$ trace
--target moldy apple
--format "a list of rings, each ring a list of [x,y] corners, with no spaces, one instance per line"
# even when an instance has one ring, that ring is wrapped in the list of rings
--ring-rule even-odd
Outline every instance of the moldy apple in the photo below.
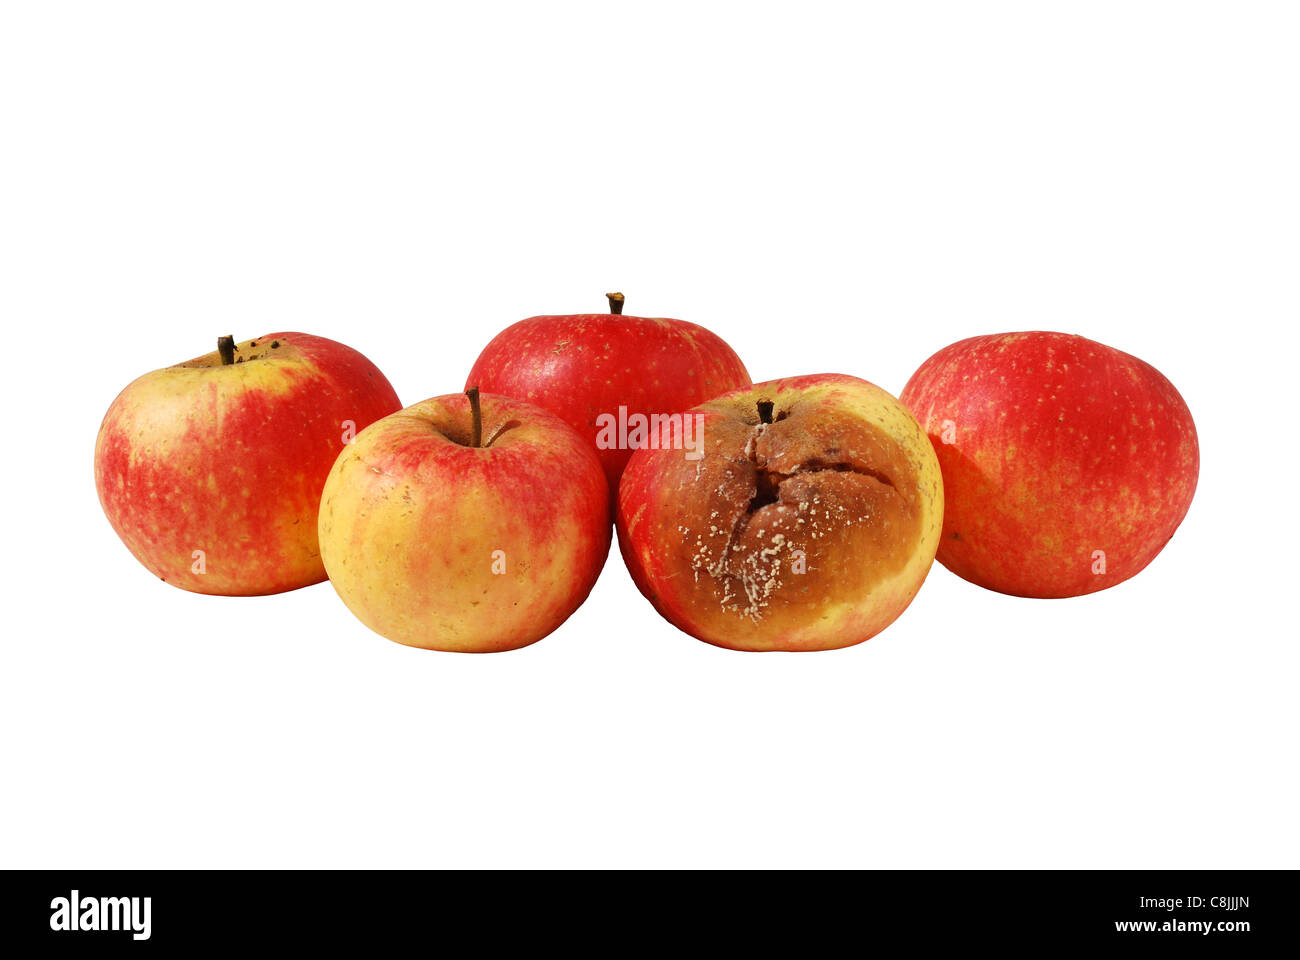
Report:
[[[621,481],[617,513],[619,541],[627,566],[641,591],[667,620],[698,639],[737,650],[825,650],[860,643],[884,629],[906,608],[922,584],[934,558],[943,512],[943,491],[937,459],[927,438],[905,407],[879,387],[848,375],[826,374],[773,381],[733,391],[688,411],[703,418],[703,457],[691,460],[680,450],[640,449],[633,455]]]

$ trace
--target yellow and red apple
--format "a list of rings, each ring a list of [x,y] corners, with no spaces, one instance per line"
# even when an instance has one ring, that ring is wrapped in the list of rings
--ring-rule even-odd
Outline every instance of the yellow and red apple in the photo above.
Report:
[[[370,629],[401,644],[444,651],[485,652],[509,650],[533,643],[556,629],[586,599],[600,572],[611,544],[606,476],[588,442],[556,415],[527,402],[470,390],[469,394],[434,397],[380,420],[361,433],[334,463],[323,491],[319,523],[321,550],[332,583],[348,608]]]
[[[1027,597],[1058,598],[1088,594],[1118,584],[1143,570],[1168,542],[1188,511],[1197,484],[1199,455],[1197,435],[1190,411],[1173,384],[1150,364],[1111,347],[1075,335],[1037,331],[974,337],[949,345],[927,360],[912,377],[900,395],[925,427],[937,451],[946,489],[946,513],[938,560],[959,576],[995,591]]]
[[[239,343],[221,337],[218,351],[140,376],[120,393],[106,414],[95,444],[95,480],[101,504],[115,531],[140,562],[164,581],[193,592],[224,595],[272,594],[318,582],[326,578],[317,543],[316,523],[321,487],[337,455],[356,432],[401,406],[386,377],[361,354],[340,342],[289,331]]]
[[[634,453],[621,480],[617,513],[619,541],[627,566],[641,591],[667,620],[700,640],[738,650],[824,650],[857,644],[880,632],[903,612],[924,582],[938,544],[944,497],[938,462],[927,438],[905,406],[879,387],[848,375],[825,374],[772,381],[736,390],[687,411],[704,439],[699,454],[666,445]]]
[[[720,337],[701,326],[677,319],[622,316],[623,294],[609,294],[611,313],[536,316],[518,322],[502,331],[484,348],[469,374],[467,385],[533,402],[559,415],[592,444],[608,477],[611,496],[616,498],[619,478],[634,448],[635,439],[628,443],[627,423],[646,422],[650,416],[675,414],[727,391],[750,383],[749,375],[739,357]]]

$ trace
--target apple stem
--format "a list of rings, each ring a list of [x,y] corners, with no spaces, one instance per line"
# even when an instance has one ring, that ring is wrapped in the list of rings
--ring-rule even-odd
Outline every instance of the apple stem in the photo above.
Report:
[[[765,424],[771,424],[773,421],[773,413],[774,405],[773,401],[767,400],[758,400],[757,407],[760,423]]]
[[[232,335],[218,337],[217,349],[221,359],[222,365],[232,365],[234,361],[235,343]]]
[[[606,294],[608,300],[611,314],[622,315],[625,298],[623,293],[619,292],[615,292]]]
[[[482,418],[479,392],[479,388],[476,384],[465,391],[470,404],[472,419],[471,438],[470,447],[477,448],[481,447],[482,433]]]

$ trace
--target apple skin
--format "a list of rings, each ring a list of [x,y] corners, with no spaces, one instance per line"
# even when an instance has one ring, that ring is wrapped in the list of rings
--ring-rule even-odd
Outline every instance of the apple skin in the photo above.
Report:
[[[607,476],[612,499],[617,496],[618,481],[633,451],[629,449],[602,449],[597,445],[598,419],[603,413],[616,417],[621,404],[631,414],[676,414],[722,393],[752,382],[744,364],[728,344],[705,328],[682,320],[610,314],[536,316],[517,322],[499,333],[483,350],[471,370],[466,386],[534,402],[557,414],[592,443]]]
[[[822,374],[771,381],[727,393],[688,412],[702,414],[704,457],[692,462],[680,450],[640,449],[633,455],[621,481],[617,513],[620,548],[637,587],[666,619],[695,638],[726,648],[750,651],[832,650],[866,641],[892,623],[915,597],[934,559],[943,513],[943,492],[938,462],[925,435],[905,407],[881,388],[849,375]],[[772,400],[774,423],[760,426],[758,400]],[[797,572],[797,551],[802,551],[804,572]]]
[[[96,488],[108,520],[130,551],[146,568],[168,583],[196,593],[237,596],[273,594],[320,582],[326,577],[317,546],[316,522],[321,486],[344,443],[344,421],[353,421],[356,431],[401,407],[386,377],[364,356],[343,344],[302,333],[284,332],[242,342],[234,348],[239,362],[223,366],[217,352],[143,375],[126,387],[109,408],[97,437],[94,464]],[[198,550],[206,572],[196,573]]]
[[[435,650],[467,652],[505,651],[529,645],[557,629],[586,599],[606,560],[611,540],[607,483],[597,458],[585,440],[559,418],[533,404],[485,393],[481,398],[483,447],[470,447],[471,408],[465,395],[431,398],[372,424],[339,456],[324,487],[319,524],[321,551],[332,582],[345,604],[367,627],[395,642]],[[494,573],[494,563],[504,558],[504,573]]]
[[[923,363],[900,394],[930,434],[943,471],[947,506],[938,560],[959,576],[997,592],[1033,598],[1064,598],[1096,592],[1135,576],[1159,553],[1186,515],[1196,489],[1199,461],[1197,435],[1190,412],[1175,387],[1154,367],[1121,351],[1076,335],[1037,331],[973,337],[947,346]]]

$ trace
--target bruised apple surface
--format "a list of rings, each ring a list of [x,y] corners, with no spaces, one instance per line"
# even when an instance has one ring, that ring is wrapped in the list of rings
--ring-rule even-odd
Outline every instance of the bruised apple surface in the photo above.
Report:
[[[902,613],[920,588],[935,556],[943,513],[943,491],[938,463],[930,443],[905,406],[882,389],[849,375],[825,374],[771,381],[735,391],[689,410],[702,434],[702,455],[694,459],[667,444],[635,452],[620,484],[617,518],[620,548],[638,588],[667,620],[696,638],[731,649],[757,651],[834,649],[859,643],[882,631]]]

